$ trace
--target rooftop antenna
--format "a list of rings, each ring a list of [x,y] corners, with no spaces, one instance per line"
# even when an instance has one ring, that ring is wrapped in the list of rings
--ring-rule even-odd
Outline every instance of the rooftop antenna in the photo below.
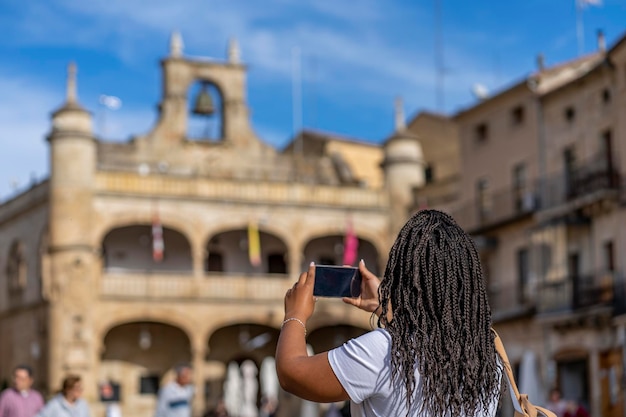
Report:
[[[295,140],[294,146],[295,153],[302,155],[303,151],[303,140],[301,132],[302,126],[302,105],[301,60],[301,50],[297,47],[292,47],[292,115],[293,133]]]
[[[586,7],[590,5],[598,6],[602,6],[602,0],[574,0],[576,9],[576,29],[578,48],[578,55],[581,56],[584,52],[585,47],[584,42],[584,33],[583,12]]]
[[[111,96],[102,94],[99,97],[99,104],[101,105],[100,130],[100,135],[105,139],[108,133],[107,118],[107,111],[109,110],[114,111],[118,109],[123,105],[121,99],[115,96]]]
[[[442,19],[442,0],[434,0],[435,22],[434,47],[434,57],[436,77],[436,104],[438,111],[443,112],[445,104],[444,101],[444,81],[445,72],[443,50]]]

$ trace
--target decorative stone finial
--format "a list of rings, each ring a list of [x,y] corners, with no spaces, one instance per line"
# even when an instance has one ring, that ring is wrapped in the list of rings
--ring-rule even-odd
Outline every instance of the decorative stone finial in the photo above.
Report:
[[[240,51],[238,43],[236,39],[232,37],[229,41],[228,48],[228,59],[229,63],[234,64],[238,64],[240,61]]]
[[[66,99],[68,104],[75,104],[77,101],[77,89],[76,80],[77,68],[75,62],[68,63],[67,74]]]
[[[400,132],[406,130],[406,123],[405,119],[404,110],[403,100],[400,96],[395,99],[395,124],[396,132]]]
[[[183,52],[184,46],[182,35],[177,31],[173,31],[171,35],[170,42],[170,56],[176,58],[181,57]]]

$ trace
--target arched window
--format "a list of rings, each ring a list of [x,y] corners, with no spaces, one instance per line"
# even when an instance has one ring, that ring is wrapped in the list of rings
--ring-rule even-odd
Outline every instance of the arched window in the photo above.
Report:
[[[342,265],[344,257],[344,242],[345,236],[339,235],[329,235],[315,238],[309,241],[305,246],[303,252],[303,263],[301,267],[304,271],[308,266],[308,262],[314,261],[318,264],[325,265]],[[364,239],[358,238],[358,244],[357,255],[355,261],[355,267],[358,260],[363,259],[366,265],[371,272],[375,274],[379,274],[379,264],[378,266],[379,256],[376,247],[370,242]]]
[[[211,237],[206,246],[205,272],[222,272],[228,274],[288,274],[288,257],[287,246],[279,237],[263,231],[259,231],[259,257],[258,264],[253,265],[249,257],[248,231],[244,229],[237,229],[219,233]]]
[[[104,267],[107,271],[121,273],[125,272],[150,271],[167,272],[188,273],[192,271],[192,260],[191,247],[187,238],[181,232],[163,226],[161,238],[161,245],[158,252],[155,243],[156,237],[153,233],[153,228],[148,225],[134,225],[116,228],[108,232],[103,241],[102,246],[103,261]]]
[[[10,293],[22,292],[26,287],[27,281],[27,266],[25,257],[23,244],[17,241],[12,244],[10,249],[6,272],[8,280],[8,289]]]

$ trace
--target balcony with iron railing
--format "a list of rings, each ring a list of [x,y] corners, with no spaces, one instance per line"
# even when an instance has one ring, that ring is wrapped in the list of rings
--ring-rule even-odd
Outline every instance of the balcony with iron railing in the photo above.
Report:
[[[570,206],[578,208],[605,198],[618,198],[620,189],[623,183],[620,171],[612,158],[608,157],[604,152],[581,162],[574,169],[549,176],[539,181],[539,186],[542,210],[547,210],[565,206]]]
[[[626,300],[626,284],[624,275],[616,272],[604,271],[605,272],[592,273],[575,277],[570,276],[559,280],[544,282],[539,285],[537,310],[538,314],[544,314],[568,312],[574,312],[595,307],[602,307],[611,308],[614,314],[622,314],[626,308],[624,304]]]
[[[523,286],[518,282],[499,282],[497,283],[490,283],[488,287],[488,297],[494,323],[521,317],[529,315],[533,313],[536,304],[532,289],[528,284]]]
[[[509,187],[492,193],[486,193],[480,198],[473,199],[460,207],[452,213],[454,217],[461,226],[470,233],[479,233],[491,227],[502,225],[527,216],[536,211],[538,207],[537,195],[534,188],[528,187],[521,188]]]

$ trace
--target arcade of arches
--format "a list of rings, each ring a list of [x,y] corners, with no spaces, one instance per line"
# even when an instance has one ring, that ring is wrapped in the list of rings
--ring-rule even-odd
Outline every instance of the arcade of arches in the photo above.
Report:
[[[302,244],[301,249],[295,248],[300,254],[291,254],[288,245],[280,237],[264,231],[259,231],[261,260],[260,265],[252,265],[249,260],[248,251],[248,231],[244,229],[237,229],[218,233],[206,239],[206,244],[201,251],[203,258],[200,263],[205,274],[233,274],[246,275],[269,274],[291,274],[290,266],[297,265],[297,269],[304,270],[309,262],[314,261],[318,264],[338,265],[342,263],[344,235],[331,235],[316,237]],[[186,237],[181,232],[164,226],[162,236],[165,248],[163,259],[157,262],[153,257],[153,248],[152,227],[148,225],[130,225],[111,230],[104,238],[102,245],[103,264],[107,273],[142,272],[164,272],[184,275],[193,273],[197,262],[194,258],[194,250]],[[359,238],[357,259],[364,259],[371,272],[379,273],[380,257],[379,252],[374,244],[367,240]],[[294,259],[300,261],[294,264]]]
[[[120,395],[122,409],[140,417],[153,415],[158,388],[173,377],[173,368],[179,363],[189,363],[193,366],[196,389],[194,408],[196,413],[201,413],[215,406],[225,395],[224,388],[229,366],[250,361],[256,365],[258,384],[257,406],[261,405],[263,384],[260,370],[265,359],[273,358],[279,333],[280,316],[273,321],[266,318],[269,310],[276,316],[282,308],[283,291],[259,299],[239,295],[193,294],[186,304],[169,285],[163,293],[148,292],[135,295],[132,291],[104,293],[110,299],[127,303],[128,316],[115,319],[102,318],[98,336],[102,342],[98,375],[99,381],[110,381]],[[267,230],[259,230],[260,264],[252,265],[248,255],[248,230],[244,228],[219,231],[205,238],[202,244],[193,243],[182,231],[163,226],[164,257],[159,263],[153,259],[152,225],[139,224],[122,226],[111,230],[104,236],[102,243],[103,283],[110,283],[136,279],[190,282],[189,277],[206,282],[234,282],[240,279],[252,279],[263,284],[260,289],[278,281],[290,286],[292,277],[312,260],[319,264],[342,264],[344,236],[339,234],[315,235],[302,242],[288,241]],[[353,315],[339,300],[323,300],[318,309],[317,318],[309,324],[307,342],[314,352],[327,350],[367,331],[368,315],[355,310]],[[375,244],[359,237],[357,259],[364,259],[369,269],[376,273],[380,273],[381,258]],[[299,400],[279,390],[279,416],[293,415],[302,404]],[[182,307],[188,312],[179,315],[166,313]],[[159,302],[158,313],[149,304]]]
[[[239,365],[248,360],[253,362],[260,371],[263,361],[274,356],[280,329],[256,323],[241,323],[224,326],[213,331],[203,343],[200,360],[194,360],[193,338],[180,328],[166,323],[150,321],[138,321],[120,324],[112,328],[104,335],[99,376],[99,381],[109,381],[118,393],[123,409],[131,410],[135,416],[153,416],[156,400],[156,394],[162,383],[171,379],[175,365],[183,363],[192,364],[196,375],[196,394],[194,406],[199,411],[211,410],[224,396],[228,365],[234,363]],[[312,329],[306,340],[313,352],[323,351],[340,345],[349,339],[365,333],[368,329],[342,324],[325,326]],[[279,390],[276,380],[275,390],[279,391],[278,399],[281,405],[279,415],[292,415],[301,405],[299,400]],[[259,371],[257,377],[258,393],[256,406],[260,407],[266,382]]]

